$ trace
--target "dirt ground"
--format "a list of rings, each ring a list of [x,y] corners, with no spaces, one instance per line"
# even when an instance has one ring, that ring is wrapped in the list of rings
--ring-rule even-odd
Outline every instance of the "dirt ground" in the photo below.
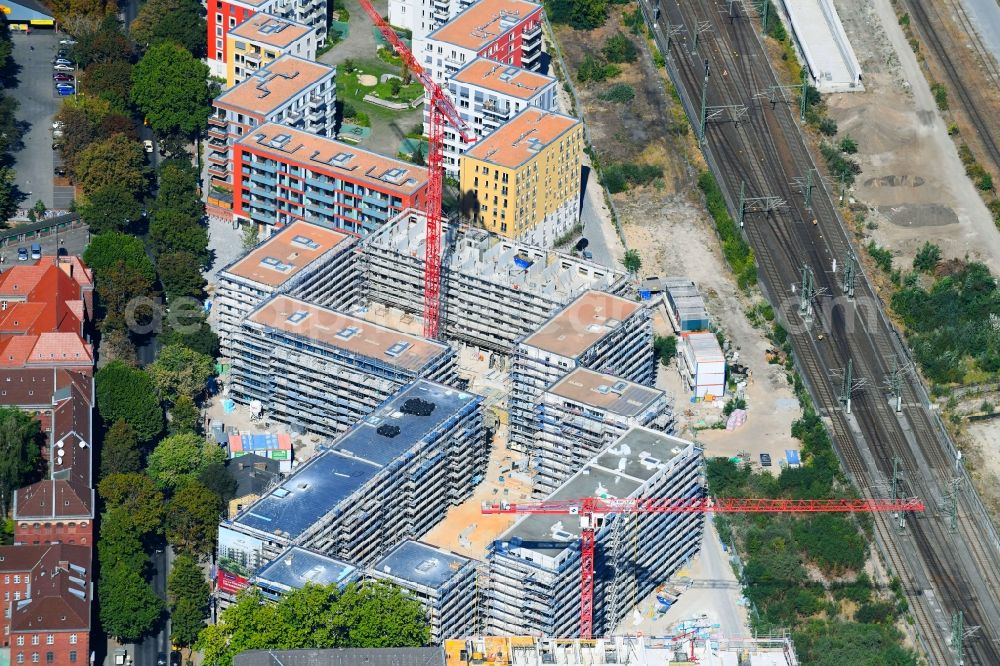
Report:
[[[865,92],[832,94],[825,97],[830,116],[839,124],[840,136],[851,135],[859,146],[858,161],[863,169],[854,186],[853,197],[870,208],[865,233],[898,256],[896,266],[908,266],[917,248],[928,240],[941,246],[945,258],[967,256],[987,263],[995,272],[1000,270],[1000,239],[989,212],[965,172],[916,57],[905,38],[889,0],[838,0],[834,1],[864,74]]]

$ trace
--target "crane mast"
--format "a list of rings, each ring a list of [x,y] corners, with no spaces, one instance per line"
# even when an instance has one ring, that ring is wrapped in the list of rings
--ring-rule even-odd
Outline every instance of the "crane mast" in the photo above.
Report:
[[[840,499],[804,500],[753,498],[670,497],[666,498],[584,498],[564,500],[547,500],[518,503],[502,502],[497,503],[483,502],[482,514],[516,514],[579,515],[581,532],[580,638],[592,639],[593,625],[594,561],[596,545],[596,535],[608,515],[626,513],[702,513],[715,512],[738,513],[841,513],[923,511],[925,506],[919,499]]]
[[[420,64],[402,40],[375,9],[369,0],[359,0],[362,8],[383,36],[402,59],[411,73],[420,81],[426,91],[429,116],[428,181],[426,199],[426,228],[424,278],[424,338],[436,339],[439,333],[441,270],[441,255],[444,123],[451,126],[466,143],[473,143],[477,138],[451,102],[430,75]]]

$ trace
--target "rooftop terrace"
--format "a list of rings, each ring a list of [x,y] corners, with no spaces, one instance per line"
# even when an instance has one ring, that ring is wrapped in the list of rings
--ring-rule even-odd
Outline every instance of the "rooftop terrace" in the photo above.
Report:
[[[478,404],[481,397],[423,380],[417,380],[385,402],[370,415],[347,431],[341,437],[302,466],[288,479],[242,512],[233,522],[245,527],[267,533],[281,534],[286,538],[295,539],[324,516],[361,489],[386,466],[424,441],[427,436],[474,403]],[[427,416],[403,412],[404,403],[414,397],[433,404],[433,411]]]
[[[445,344],[401,332],[360,319],[338,311],[326,308],[284,295],[280,295],[265,302],[247,317],[248,321],[310,340],[320,345],[377,360],[381,363],[412,372],[418,372],[434,359],[449,351]]]
[[[479,0],[457,15],[449,21],[428,35],[428,39],[453,44],[463,48],[479,51],[510,30],[526,17],[540,9],[542,5],[524,0]]]
[[[256,246],[251,252],[223,269],[222,273],[246,279],[271,288],[277,288],[286,283],[304,268],[328,251],[340,245],[346,246],[354,242],[354,237],[307,222],[296,221]]]
[[[514,66],[501,63],[485,58],[476,58],[451,77],[451,82],[475,86],[494,91],[508,96],[525,100],[531,99],[545,88],[555,82],[555,78]]]
[[[473,146],[465,154],[469,157],[507,168],[516,168],[527,162],[541,151],[575,127],[582,125],[580,120],[562,114],[529,107]]]
[[[304,24],[284,19],[265,13],[255,13],[229,31],[230,36],[237,39],[244,39],[280,48],[285,47],[311,32],[313,28]]]
[[[630,417],[639,415],[663,396],[665,392],[613,376],[600,373],[584,368],[577,368],[548,389],[549,393],[589,406],[602,409],[621,416]]]
[[[543,326],[522,341],[526,344],[553,353],[575,359],[642,307],[639,303],[604,292],[590,290],[578,296],[575,300],[553,315]]]
[[[459,273],[502,286],[529,292],[551,300],[563,302],[587,289],[616,290],[626,281],[627,274],[564,253],[521,243],[489,233],[481,229],[446,224],[447,237],[453,241],[453,248],[446,255],[448,273]],[[366,238],[362,243],[406,256],[423,257],[426,239],[426,218],[422,213],[411,209],[401,213]]]
[[[373,570],[391,576],[406,583],[437,589],[442,587],[465,566],[472,560],[449,551],[425,544],[417,541],[407,540],[396,546],[389,554],[374,565]]]
[[[300,93],[328,76],[336,75],[335,68],[290,55],[283,55],[266,66],[254,72],[247,79],[221,94],[213,103],[216,106],[249,112],[262,117],[279,108]]]

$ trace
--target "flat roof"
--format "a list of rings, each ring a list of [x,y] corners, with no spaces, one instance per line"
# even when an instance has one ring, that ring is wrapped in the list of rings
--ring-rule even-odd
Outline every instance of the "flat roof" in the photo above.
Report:
[[[523,0],[479,0],[457,15],[449,21],[429,34],[427,39],[449,43],[463,48],[479,51],[515,26],[522,20],[541,8],[541,5]]]
[[[643,306],[639,303],[604,292],[588,290],[557,312],[535,332],[524,338],[523,343],[540,349],[572,358],[579,356]]]
[[[683,338],[695,357],[700,362],[725,362],[725,356],[714,333],[705,331],[703,332],[695,332],[683,334]]]
[[[340,312],[285,295],[279,295],[265,302],[247,317],[249,321],[278,330],[304,337],[324,346],[363,356],[411,372],[418,372],[434,359],[449,352],[447,345],[386,327]]]
[[[303,588],[307,584],[314,584],[324,586],[335,584],[343,587],[357,576],[358,568],[348,563],[298,546],[294,546],[284,551],[280,556],[257,571],[254,579],[270,583],[287,591]]]
[[[220,95],[213,103],[217,107],[234,109],[249,112],[263,116],[277,109],[299,94],[313,86],[325,78],[334,76],[337,69],[291,55],[283,55],[262,68],[252,73],[248,78]]]
[[[267,13],[255,13],[229,31],[228,36],[238,39],[244,39],[280,48],[284,48],[300,38],[312,32],[313,28],[304,24],[275,16]]]
[[[449,81],[485,88],[509,96],[525,100],[531,99],[547,86],[554,84],[554,78],[519,67],[479,57],[473,60],[451,77]]]
[[[863,91],[861,68],[832,0],[798,0],[784,3],[794,35],[805,57],[808,68],[819,92]]]
[[[297,538],[331,510],[360,490],[387,465],[412,449],[443,424],[481,400],[480,396],[423,380],[418,380],[403,388],[364,419],[353,426],[329,447],[323,450],[296,470],[291,476],[237,516],[232,523],[268,533],[282,533],[288,538]],[[434,404],[434,410],[427,416],[404,413],[402,409],[407,401],[416,398]]]
[[[551,494],[548,499],[565,500],[590,497],[623,498],[631,496],[642,488],[650,478],[674,459],[691,451],[695,445],[691,442],[642,427],[633,427],[593,459]],[[518,521],[497,540],[509,543],[509,547],[518,547],[552,556],[569,548],[577,548],[581,534],[579,518],[573,515],[529,514]],[[522,542],[544,542],[541,546],[527,547]],[[565,541],[565,546],[553,544]]]
[[[342,176],[348,179],[381,190],[411,195],[427,185],[426,168],[385,156],[327,137],[317,135],[274,123],[266,123],[248,132],[236,145],[283,162],[292,162],[311,169]]]
[[[443,586],[471,561],[470,559],[449,551],[417,541],[407,540],[397,545],[388,555],[377,562],[372,568],[376,572],[410,583],[437,589]]]
[[[354,244],[354,237],[343,233],[303,221],[295,221],[256,246],[250,253],[227,266],[222,272],[274,288],[280,287],[319,257],[335,247],[342,246],[347,248]]]
[[[603,409],[614,414],[629,417],[639,415],[664,396],[664,392],[614,376],[600,373],[586,368],[577,368],[564,377],[548,389],[548,393],[593,407]]]
[[[527,162],[545,147],[551,144],[573,128],[582,124],[579,120],[563,114],[547,111],[533,107],[529,107],[476,144],[464,154],[469,157],[507,168],[515,168]]]

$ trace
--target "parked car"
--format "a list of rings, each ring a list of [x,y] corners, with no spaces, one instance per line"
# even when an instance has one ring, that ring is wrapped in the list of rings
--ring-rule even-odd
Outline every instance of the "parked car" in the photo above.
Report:
[[[55,129],[57,130],[53,130],[53,136],[55,139],[59,139],[63,138],[64,134],[64,132],[60,129]]]
[[[53,74],[53,81],[60,82],[67,82],[72,83],[74,80],[74,76],[70,74],[62,73]]]
[[[154,148],[152,140],[147,139],[143,141],[144,148],[146,153],[152,153],[154,150]]]
[[[31,259],[37,259],[41,258],[42,250],[40,243],[33,243],[31,246]]]
[[[61,93],[66,90],[70,95],[75,91],[75,87],[71,84],[63,83],[56,83],[56,89]]]
[[[21,247],[18,250],[18,261],[27,261],[29,258],[29,256],[27,248]]]
[[[761,453],[760,456],[761,465],[764,467],[769,467],[772,465],[771,456],[767,453]]]
[[[62,130],[64,126],[63,122],[57,120],[52,123],[52,128],[55,130]]]
[[[54,167],[54,174],[60,177],[64,177],[67,175],[67,171],[65,167],[61,166]]]
[[[59,44],[62,46],[71,46],[77,44],[77,41],[73,39],[69,38],[65,38],[61,40],[60,39]]]
[[[74,95],[75,91],[71,88],[57,88],[57,94],[64,97],[66,96],[70,96]]]
[[[53,70],[59,72],[71,72],[75,71],[73,67],[68,65],[58,64],[53,65]]]
[[[70,60],[65,58],[60,58],[58,57],[53,59],[53,64],[59,64],[71,66],[74,65],[74,62]]]
[[[592,260],[593,258],[593,254],[590,250],[586,249],[582,251],[582,255],[584,259],[588,260]]]

